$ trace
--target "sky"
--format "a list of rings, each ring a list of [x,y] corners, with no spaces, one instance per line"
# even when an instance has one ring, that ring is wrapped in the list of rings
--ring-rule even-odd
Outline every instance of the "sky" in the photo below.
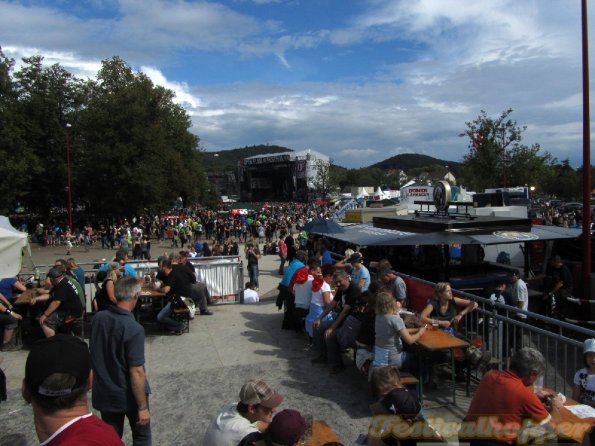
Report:
[[[296,151],[310,149],[329,155],[336,164],[350,168],[365,167],[401,153],[418,153],[458,162],[469,151],[467,139],[458,136],[483,110],[494,119],[510,107],[519,126],[527,126],[522,142],[529,146],[538,143],[542,149],[578,168],[582,163],[582,89],[580,0],[257,0],[197,1],[189,0],[0,0],[0,45],[6,56],[18,60],[39,53],[48,65],[58,63],[79,77],[94,77],[102,61],[118,55],[136,71],[145,72],[154,83],[174,90],[177,102],[186,109],[192,121],[191,131],[199,136],[201,147],[209,152],[262,144],[280,145]]]

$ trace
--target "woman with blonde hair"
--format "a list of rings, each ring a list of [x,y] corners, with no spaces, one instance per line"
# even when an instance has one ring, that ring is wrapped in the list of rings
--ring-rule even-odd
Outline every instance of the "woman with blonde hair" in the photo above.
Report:
[[[83,268],[78,266],[74,258],[68,258],[66,262],[66,267],[67,273],[74,277],[84,289],[85,283],[85,277]]]
[[[454,333],[458,324],[463,317],[475,309],[479,305],[475,302],[470,300],[460,298],[452,295],[452,291],[450,283],[446,282],[439,282],[435,285],[433,298],[429,299],[428,303],[420,315],[422,323],[431,324],[434,326]],[[461,311],[457,311],[457,307],[464,307]]]
[[[102,286],[97,292],[94,298],[93,303],[94,312],[101,311],[107,309],[108,307],[117,303],[114,291],[114,286],[119,276],[122,267],[119,262],[112,262],[108,264],[106,276],[102,284]]]
[[[399,315],[401,308],[401,303],[394,298],[391,293],[386,292],[382,292],[377,295],[375,309],[376,313],[375,324],[375,338],[373,368],[383,367],[393,365],[400,369],[411,370],[415,367],[415,361],[412,354],[403,350],[403,340],[408,344],[412,344],[418,341],[421,336],[425,333],[427,327],[423,326],[419,329],[410,329],[406,328],[404,321]]]

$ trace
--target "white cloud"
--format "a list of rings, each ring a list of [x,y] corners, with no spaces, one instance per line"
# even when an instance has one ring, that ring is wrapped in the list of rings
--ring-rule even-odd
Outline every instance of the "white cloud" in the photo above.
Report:
[[[156,68],[143,66],[140,70],[146,74],[153,82],[155,84],[171,90],[177,95],[173,101],[184,106],[191,110],[200,106],[200,99],[194,96],[189,92],[189,88],[187,84],[183,83],[168,81],[161,71]]]

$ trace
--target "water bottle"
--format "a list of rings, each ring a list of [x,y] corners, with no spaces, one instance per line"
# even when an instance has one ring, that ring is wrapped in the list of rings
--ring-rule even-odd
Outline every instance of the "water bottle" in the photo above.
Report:
[[[35,286],[40,287],[41,287],[41,283],[40,278],[41,277],[40,272],[38,268],[35,268],[34,273],[34,282]]]

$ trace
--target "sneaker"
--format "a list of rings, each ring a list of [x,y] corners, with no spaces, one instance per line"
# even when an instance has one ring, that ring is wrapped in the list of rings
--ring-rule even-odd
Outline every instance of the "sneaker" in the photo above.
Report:
[[[200,315],[213,315],[213,312],[209,310],[202,310],[201,312],[200,310]]]

